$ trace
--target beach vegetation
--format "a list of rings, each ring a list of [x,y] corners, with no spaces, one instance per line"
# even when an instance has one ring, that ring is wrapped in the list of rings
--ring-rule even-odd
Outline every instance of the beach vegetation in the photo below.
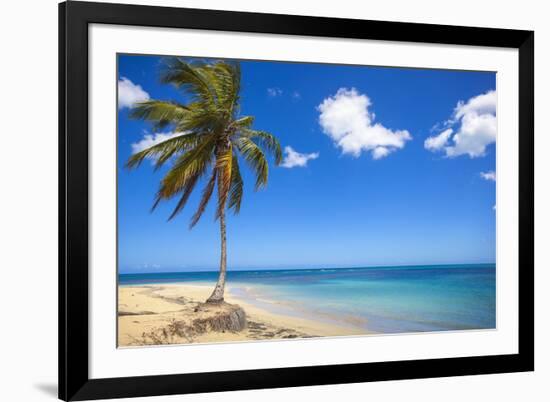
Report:
[[[240,168],[241,161],[245,162],[255,175],[255,190],[267,186],[269,169],[267,154],[273,156],[275,164],[280,164],[282,159],[281,147],[277,138],[270,133],[253,128],[254,116],[240,114],[241,72],[239,62],[219,61],[211,62],[191,61],[177,57],[164,58],[160,76],[161,83],[175,86],[182,94],[183,101],[147,99],[134,105],[130,111],[130,117],[150,122],[156,132],[169,127],[175,134],[165,140],[133,154],[125,164],[130,169],[136,168],[146,159],[153,160],[156,170],[168,164],[169,168],[162,178],[153,203],[153,211],[162,201],[177,200],[168,220],[171,220],[181,213],[195,189],[202,184],[202,191],[199,203],[190,221],[190,228],[194,227],[202,217],[211,199],[215,197],[215,218],[219,223],[221,249],[218,280],[207,303],[223,303],[227,265],[226,210],[239,214],[244,192],[244,183]]]

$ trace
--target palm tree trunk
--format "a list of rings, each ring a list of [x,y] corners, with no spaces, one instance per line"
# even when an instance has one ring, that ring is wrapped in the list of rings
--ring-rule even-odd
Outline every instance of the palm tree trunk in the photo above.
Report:
[[[224,301],[224,291],[226,276],[227,257],[226,248],[226,231],[225,214],[225,210],[222,210],[219,218],[220,224],[221,244],[221,248],[220,267],[218,279],[214,290],[210,297],[207,299],[207,303],[220,303]]]

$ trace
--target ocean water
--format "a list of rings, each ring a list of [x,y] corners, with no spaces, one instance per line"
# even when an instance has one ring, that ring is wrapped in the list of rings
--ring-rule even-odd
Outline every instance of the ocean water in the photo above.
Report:
[[[469,264],[465,265],[446,265],[319,269],[230,271],[227,278],[231,293],[247,301],[268,309],[288,314],[313,316],[318,319],[345,325],[362,327],[375,332],[392,333],[496,328],[496,264]],[[214,284],[217,278],[217,272],[183,272],[175,273],[119,274],[119,285],[194,283]]]

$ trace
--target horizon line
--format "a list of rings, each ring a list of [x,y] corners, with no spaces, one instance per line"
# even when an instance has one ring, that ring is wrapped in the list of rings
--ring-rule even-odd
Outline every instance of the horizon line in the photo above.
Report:
[[[479,262],[457,263],[445,263],[423,264],[410,264],[388,265],[351,266],[343,267],[333,267],[311,268],[304,267],[296,268],[252,268],[234,269],[232,270],[228,269],[227,272],[236,272],[234,271],[242,272],[265,271],[288,271],[313,270],[317,271],[331,269],[362,269],[385,268],[401,268],[410,267],[433,266],[445,266],[468,265],[497,264],[495,260],[491,262]],[[160,271],[126,272],[122,272],[118,271],[117,275],[134,274],[163,274],[186,273],[206,273],[211,272],[215,273],[220,272],[218,268],[214,269],[208,268],[207,269],[190,271],[185,270],[181,271]]]

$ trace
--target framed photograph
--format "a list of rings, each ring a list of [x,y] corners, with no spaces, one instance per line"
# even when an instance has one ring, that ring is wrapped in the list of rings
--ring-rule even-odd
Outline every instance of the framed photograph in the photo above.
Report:
[[[59,260],[59,397],[65,401],[526,371],[534,370],[534,161],[534,32],[528,31],[80,2],[59,4],[60,247]]]

